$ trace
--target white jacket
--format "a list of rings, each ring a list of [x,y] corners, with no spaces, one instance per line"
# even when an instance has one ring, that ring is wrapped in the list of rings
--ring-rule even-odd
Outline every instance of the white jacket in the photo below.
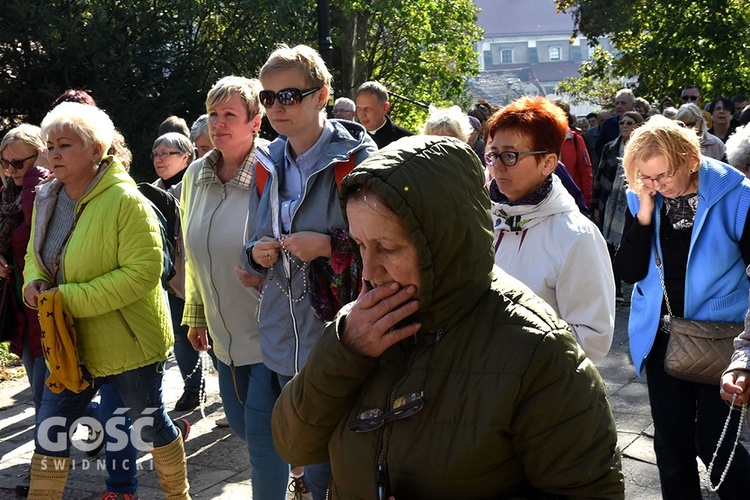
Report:
[[[492,203],[495,238],[495,263],[508,273],[521,281],[552,306],[562,319],[570,325],[580,345],[594,364],[602,361],[610,349],[614,330],[615,308],[615,288],[612,267],[606,244],[597,227],[578,210],[574,200],[563,187],[559,179],[553,175],[551,192],[539,205],[523,205],[513,206],[503,203]]]

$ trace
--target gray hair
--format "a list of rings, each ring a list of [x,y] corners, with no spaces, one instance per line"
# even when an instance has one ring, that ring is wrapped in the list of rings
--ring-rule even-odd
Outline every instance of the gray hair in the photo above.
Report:
[[[356,92],[356,97],[363,93],[370,93],[375,95],[381,103],[389,102],[389,96],[388,91],[385,86],[375,81],[367,81],[359,86]]]
[[[472,132],[473,128],[466,114],[457,106],[453,106],[448,108],[441,108],[430,107],[430,113],[428,118],[422,128],[422,134],[453,137],[458,139],[464,142],[468,142],[468,139]]]
[[[681,105],[676,114],[675,119],[684,122],[683,118],[693,118],[693,120],[698,126],[697,130],[699,138],[703,138],[707,130],[707,128],[703,113],[697,105],[693,103],[687,103],[682,105]]]
[[[726,152],[728,163],[744,173],[747,173],[747,166],[750,161],[750,125],[746,125],[736,129],[735,133],[729,137],[726,143]]]
[[[351,112],[356,110],[356,106],[355,102],[350,99],[346,97],[341,97],[336,99],[333,107],[334,109],[338,106],[342,108],[347,111]]]
[[[208,121],[208,114],[203,114],[192,124],[189,135],[190,139],[193,143],[202,136],[209,136]]]
[[[174,132],[168,132],[157,138],[154,143],[152,149],[154,149],[160,145],[163,144],[175,150],[181,154],[188,154],[188,165],[195,159],[195,150],[193,145],[189,138],[180,133]]]

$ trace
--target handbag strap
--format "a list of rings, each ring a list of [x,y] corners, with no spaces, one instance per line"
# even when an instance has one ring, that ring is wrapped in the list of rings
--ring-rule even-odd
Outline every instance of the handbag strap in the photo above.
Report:
[[[78,212],[75,217],[72,225],[67,233],[64,238],[59,250],[58,251],[54,260],[51,279],[51,285],[54,286],[61,264],[61,259],[62,253],[68,241],[76,227],[81,215],[87,204],[88,203],[84,203]]]
[[[662,287],[666,308],[667,308],[668,318],[670,321],[673,316],[667,292],[666,287],[663,269],[663,264],[660,257],[656,243],[655,238],[653,244],[655,255],[655,264],[658,271],[660,280]]]
[[[741,432],[742,425],[745,420],[747,412],[747,402],[743,403],[739,420],[732,450],[728,458],[727,463],[721,475],[718,483],[714,486],[711,479],[715,460],[725,437],[729,426],[733,410],[735,409],[735,402],[737,394],[733,394],[731,405],[721,434],[707,470],[708,480],[708,486],[710,491],[714,492],[718,491],[724,480],[732,463],[739,440]]]

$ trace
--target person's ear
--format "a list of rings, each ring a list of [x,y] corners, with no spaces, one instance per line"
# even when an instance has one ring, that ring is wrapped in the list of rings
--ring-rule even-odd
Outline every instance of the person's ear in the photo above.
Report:
[[[322,110],[323,109],[324,109],[327,103],[330,92],[328,87],[327,86],[323,86],[320,91],[319,93],[318,102],[318,108]]]
[[[262,116],[258,113],[250,120],[252,127],[253,134],[257,134],[261,126],[262,120]]]
[[[389,111],[391,106],[389,102],[385,102],[383,108],[384,106],[384,114],[388,114]]]
[[[548,153],[543,156],[543,172],[545,176],[552,174],[556,170],[558,162],[558,158],[557,154],[552,153]]]
[[[103,148],[101,144],[95,141],[92,145],[92,163],[95,165],[99,162],[104,155],[102,153]]]

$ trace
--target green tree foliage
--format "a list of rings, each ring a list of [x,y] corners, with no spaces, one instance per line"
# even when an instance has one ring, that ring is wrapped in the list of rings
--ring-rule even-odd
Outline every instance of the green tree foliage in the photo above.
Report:
[[[746,0],[673,0],[656,2],[641,0],[557,0],[558,9],[573,13],[576,28],[595,45],[597,37],[608,36],[619,54],[612,64],[613,75],[625,77],[636,74],[638,81],[637,94],[655,100],[665,96],[676,97],[685,84],[698,85],[706,97],[729,96],[738,92],[748,92],[750,79],[750,49],[746,41],[750,38],[750,11]]]
[[[134,154],[133,176],[143,180],[155,177],[148,155],[161,120],[172,114],[183,117],[190,123],[204,112],[205,95],[216,80],[230,74],[254,77],[275,45],[282,42],[292,45],[302,43],[317,47],[317,1],[311,0],[6,0],[0,12],[0,113],[4,130],[21,122],[40,123],[56,97],[68,88],[87,89],[124,134]],[[452,102],[463,95],[467,77],[478,70],[472,45],[479,37],[472,0],[332,0],[331,7],[335,55],[334,70],[336,89],[347,94],[367,79],[377,79],[396,92],[417,100],[438,104]],[[396,104],[399,122],[414,125],[419,121],[413,105]]]
[[[614,55],[600,47],[596,47],[591,59],[582,63],[579,68],[579,77],[568,78],[560,82],[555,91],[568,95],[573,105],[580,102],[597,103],[601,109],[606,107],[619,89],[623,88],[623,79],[616,77],[613,73],[613,67]]]
[[[442,106],[457,103],[465,107],[469,100],[466,93],[467,78],[478,73],[478,60],[472,45],[481,39],[481,30],[476,25],[476,8],[471,0],[332,0],[332,23],[335,28],[334,44],[342,72],[338,76],[337,88],[342,95],[352,96],[357,87],[366,80],[377,80],[391,91],[417,101]],[[416,130],[426,118],[428,110],[392,97],[393,113],[401,125]]]

